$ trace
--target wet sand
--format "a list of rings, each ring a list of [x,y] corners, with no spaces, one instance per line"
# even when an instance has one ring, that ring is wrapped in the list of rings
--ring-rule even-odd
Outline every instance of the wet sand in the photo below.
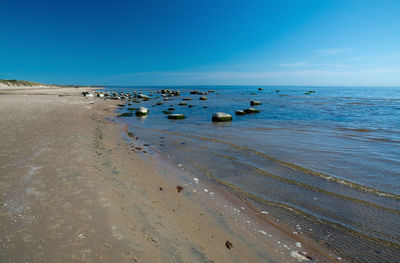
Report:
[[[163,174],[153,163],[152,157],[135,144],[124,139],[126,132],[120,124],[113,119],[116,106],[119,102],[84,98],[79,94],[85,89],[63,88],[0,90],[0,262],[295,262],[308,259],[297,252],[306,251],[315,261],[326,262],[338,261],[335,257],[305,239],[291,235],[292,231],[281,226],[276,222],[266,226],[264,215],[251,213],[251,209],[224,189],[190,183],[177,176]],[[216,193],[212,203],[204,193],[204,187]],[[183,192],[177,193],[176,185],[183,185]],[[226,240],[234,244],[231,249],[226,248]]]

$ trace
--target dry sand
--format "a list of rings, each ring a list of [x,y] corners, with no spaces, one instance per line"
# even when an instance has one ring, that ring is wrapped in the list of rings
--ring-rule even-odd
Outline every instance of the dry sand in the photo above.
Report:
[[[79,96],[83,89],[76,90],[72,88],[30,89],[0,90],[0,262],[295,262],[304,258],[295,251],[307,251],[316,260],[323,262],[331,261],[319,253],[321,249],[307,244],[307,240],[302,240],[302,247],[296,246],[299,240],[283,233],[271,225],[262,224],[260,217],[265,215],[240,213],[239,210],[251,210],[247,206],[240,208],[240,201],[222,189],[212,203],[207,201],[207,196],[197,184],[189,184],[176,177],[162,175],[153,163],[152,157],[135,148],[135,144],[123,139],[124,129],[113,118],[116,102]],[[184,186],[182,193],[177,193],[176,185]],[[229,240],[233,245],[232,249],[226,248],[225,243]],[[220,209],[219,204],[226,204]]]

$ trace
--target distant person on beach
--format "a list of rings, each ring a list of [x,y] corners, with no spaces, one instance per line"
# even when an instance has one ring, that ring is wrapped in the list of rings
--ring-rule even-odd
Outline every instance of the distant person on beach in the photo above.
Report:
[[[79,86],[75,85],[75,89],[78,89],[78,87]]]

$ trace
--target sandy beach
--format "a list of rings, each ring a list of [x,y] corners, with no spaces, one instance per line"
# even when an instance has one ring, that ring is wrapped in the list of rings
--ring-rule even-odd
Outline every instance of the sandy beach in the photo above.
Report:
[[[161,167],[154,165],[154,160],[135,139],[130,142],[123,126],[115,119],[116,102],[80,96],[83,89],[66,88],[0,89],[0,186],[1,190],[0,205],[0,262],[287,262],[308,261],[331,262],[337,261],[336,257],[304,238],[291,234],[294,230],[281,226],[276,221],[266,225],[267,216],[251,212],[251,208],[225,190],[213,185],[190,183],[172,175],[163,174]],[[211,203],[204,191],[205,187],[216,195]],[[227,249],[227,241],[232,242],[232,247]],[[178,194],[177,185],[184,187]]]

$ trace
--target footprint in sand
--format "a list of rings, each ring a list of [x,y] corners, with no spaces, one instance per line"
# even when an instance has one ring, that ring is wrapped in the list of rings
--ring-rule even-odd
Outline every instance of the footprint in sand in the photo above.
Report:
[[[27,235],[26,235],[23,237],[22,238],[23,241],[26,242],[32,242],[33,238],[33,235],[29,234]]]
[[[86,199],[83,203],[86,205],[91,205],[93,202],[93,200],[91,199]]]
[[[116,226],[112,226],[112,236],[116,239],[121,241],[121,239],[122,241],[124,237],[117,228]]]
[[[92,219],[92,216],[88,211],[80,209],[80,210],[77,211],[76,214],[77,215],[79,219],[85,220],[89,220]]]
[[[112,203],[111,202],[107,202],[109,201],[105,198],[102,198],[99,200],[102,206],[104,207],[108,207],[112,206]]]
[[[70,209],[72,206],[72,204],[68,202],[65,203],[61,206],[65,209]]]

